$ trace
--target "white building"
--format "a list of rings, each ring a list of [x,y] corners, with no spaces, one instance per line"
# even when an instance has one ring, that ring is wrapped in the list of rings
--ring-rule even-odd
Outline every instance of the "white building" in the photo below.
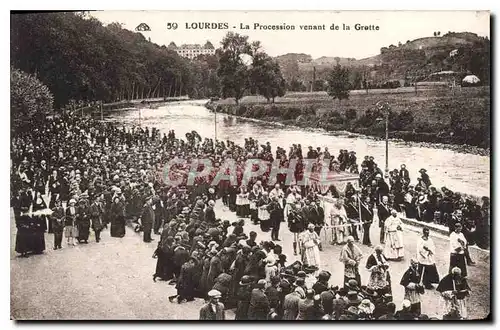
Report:
[[[200,55],[215,55],[215,49],[213,45],[209,41],[208,40],[204,46],[197,44],[184,44],[178,47],[172,41],[169,45],[168,48],[177,52],[179,56],[184,57],[189,59],[193,59]]]

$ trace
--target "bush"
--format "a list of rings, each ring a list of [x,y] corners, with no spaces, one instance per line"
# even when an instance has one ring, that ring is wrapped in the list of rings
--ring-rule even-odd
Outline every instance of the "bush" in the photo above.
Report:
[[[355,120],[357,117],[357,113],[355,109],[349,108],[345,113],[345,118],[349,121]]]
[[[11,115],[13,120],[28,120],[34,117],[42,117],[53,111],[53,96],[48,87],[38,80],[37,78],[15,68],[11,67],[11,84],[10,88],[11,102]]]

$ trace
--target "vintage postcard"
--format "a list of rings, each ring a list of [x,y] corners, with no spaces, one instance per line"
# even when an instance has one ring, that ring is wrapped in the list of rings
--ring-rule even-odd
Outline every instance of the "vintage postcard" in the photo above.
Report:
[[[490,225],[490,68],[490,13],[486,11],[81,11],[77,12],[11,12],[10,36],[11,112],[10,169],[11,185],[10,315],[13,320],[351,320],[483,320],[491,317]]]

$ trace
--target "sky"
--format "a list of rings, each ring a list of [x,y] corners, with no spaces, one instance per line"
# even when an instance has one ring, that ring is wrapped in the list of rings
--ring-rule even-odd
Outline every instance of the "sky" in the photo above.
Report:
[[[113,22],[122,23],[124,28],[132,30],[141,23],[146,23],[152,30],[142,33],[158,45],[167,45],[173,40],[177,45],[186,44],[203,44],[208,40],[212,42],[216,48],[220,46],[220,42],[227,32],[232,31],[249,36],[250,41],[257,40],[261,42],[263,50],[272,56],[290,53],[302,53],[309,54],[314,58],[329,56],[349,57],[360,59],[380,54],[380,48],[414,39],[433,36],[433,32],[438,31],[445,35],[448,31],[459,32],[470,32],[490,38],[490,13],[486,11],[339,11],[168,11],[98,11],[90,14],[106,24]],[[261,26],[272,25],[283,25],[294,26],[296,30],[266,30],[253,28],[256,22]],[[199,29],[187,28],[206,23],[227,24],[227,29]],[[309,25],[324,26],[326,30],[301,30],[300,25]],[[373,28],[371,30],[355,31],[356,24]],[[168,23],[176,23],[177,29],[167,29]],[[330,30],[332,24],[338,26],[338,30]],[[242,29],[241,25],[248,25],[250,29]],[[343,30],[344,25],[349,26],[351,30]]]

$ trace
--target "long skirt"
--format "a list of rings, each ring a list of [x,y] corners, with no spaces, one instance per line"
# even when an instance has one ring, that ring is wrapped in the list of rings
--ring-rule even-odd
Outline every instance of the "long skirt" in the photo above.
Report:
[[[28,229],[19,229],[17,230],[15,246],[15,251],[19,253],[25,253],[30,252],[30,247],[31,235]]]
[[[457,267],[461,269],[461,275],[464,277],[468,276],[467,275],[467,270],[466,263],[465,254],[450,254],[450,262],[449,273],[451,273],[451,270],[455,267]]]
[[[392,232],[388,232],[386,236],[386,245],[385,254],[387,259],[395,259],[404,257],[404,250],[402,236],[402,231],[397,230],[397,231]]]
[[[250,213],[250,210],[248,202],[247,204],[244,204],[240,205],[240,216],[243,217],[248,217]]]
[[[45,237],[43,229],[38,231],[34,231],[32,235],[31,250],[35,253],[39,253],[43,252],[46,248],[45,243]]]
[[[88,240],[89,236],[90,223],[88,222],[82,222],[84,223],[80,223],[76,226],[78,226],[78,232],[79,232],[78,236],[78,240],[80,240],[84,241]]]
[[[438,284],[440,280],[436,265],[435,264],[429,265],[419,264],[418,268],[420,273],[422,273],[423,271],[422,284],[425,285]]]
[[[125,234],[125,220],[123,216],[118,216],[113,219],[112,218],[110,233],[112,237],[123,237]]]

